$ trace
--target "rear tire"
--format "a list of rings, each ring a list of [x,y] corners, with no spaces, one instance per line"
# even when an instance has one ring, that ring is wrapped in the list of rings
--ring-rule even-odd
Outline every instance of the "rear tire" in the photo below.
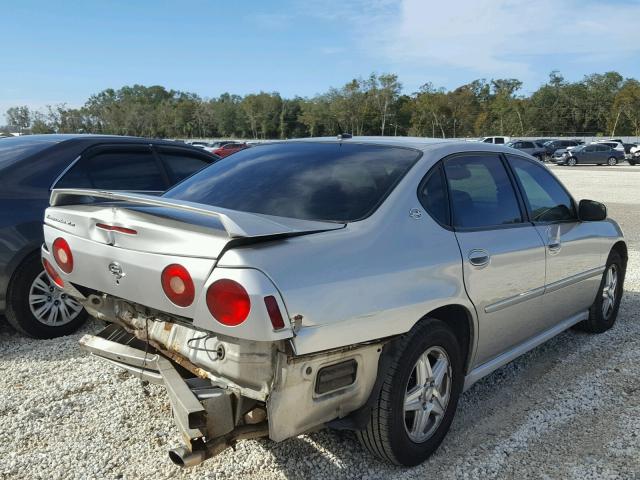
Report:
[[[435,451],[443,440],[451,424],[463,386],[464,376],[461,349],[453,332],[445,323],[437,319],[429,318],[421,322],[402,338],[394,353],[387,370],[379,374],[383,376],[382,386],[375,399],[368,424],[364,430],[357,432],[357,436],[365,448],[380,459],[397,465],[412,466],[422,463]]]
[[[6,315],[8,322],[18,331],[31,337],[43,339],[53,338],[70,334],[77,330],[85,321],[88,315],[86,311],[76,302],[54,286],[43,269],[39,253],[30,256],[20,265],[14,274],[8,289]]]
[[[618,162],[616,158],[614,157],[610,157],[607,162],[607,165],[610,166],[616,166]]]
[[[577,325],[582,330],[592,333],[601,333],[606,331],[612,327],[616,320],[623,291],[625,272],[626,266],[622,258],[618,252],[614,250],[610,254],[600,284],[596,298],[589,311],[589,318]]]

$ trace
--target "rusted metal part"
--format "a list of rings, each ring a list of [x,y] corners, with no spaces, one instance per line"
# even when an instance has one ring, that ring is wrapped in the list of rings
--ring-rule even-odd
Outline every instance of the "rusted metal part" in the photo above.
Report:
[[[172,360],[199,378],[208,379],[210,378],[208,372],[197,366],[179,354],[169,350],[163,345],[151,339],[147,339],[146,330],[141,330],[131,326],[122,318],[116,318],[115,322],[127,331],[141,340],[146,342],[164,355]],[[165,324],[163,328],[170,331],[173,327],[170,323],[164,322]],[[171,326],[167,329],[167,325]]]

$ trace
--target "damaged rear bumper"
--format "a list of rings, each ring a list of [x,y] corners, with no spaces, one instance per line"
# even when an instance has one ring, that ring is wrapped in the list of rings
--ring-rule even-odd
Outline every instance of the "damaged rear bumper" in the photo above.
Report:
[[[225,340],[227,355],[215,364],[217,371],[203,368],[203,362],[194,364],[181,357],[174,358],[176,350],[167,350],[164,341],[150,345],[145,342],[146,332],[126,329],[115,322],[96,335],[86,335],[80,340],[81,348],[119,367],[144,380],[166,386],[174,417],[185,446],[168,452],[173,462],[183,466],[192,466],[222,451],[242,439],[268,437],[277,442],[318,428],[337,419],[342,419],[365,405],[372,391],[377,375],[378,362],[383,343],[379,342],[351,346],[340,349],[301,356],[279,352],[269,360],[244,350],[235,350],[229,338]],[[239,383],[247,385],[260,369],[273,371],[269,382],[261,381],[262,388],[238,388]],[[157,329],[159,322],[149,321],[148,333]],[[219,374],[235,371],[234,382]],[[261,351],[261,347],[253,345],[253,351]],[[184,328],[174,324],[171,329]]]
[[[172,362],[117,325],[112,324],[96,335],[84,335],[80,341],[81,348],[151,383],[164,385],[170,401],[175,422],[181,434],[185,447],[170,451],[170,459],[181,466],[192,466],[232,445],[236,440],[268,436],[268,429],[265,415],[255,414],[250,417],[259,420],[254,424],[248,424],[237,426],[237,412],[241,411],[242,400],[228,390],[215,385],[210,380],[192,376],[184,376]]]

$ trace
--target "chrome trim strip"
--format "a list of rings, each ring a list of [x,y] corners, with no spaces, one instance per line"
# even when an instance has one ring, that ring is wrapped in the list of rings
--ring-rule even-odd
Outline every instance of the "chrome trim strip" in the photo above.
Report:
[[[81,159],[81,155],[78,155],[62,172],[58,175],[51,185],[49,191],[53,190],[57,184],[66,173]]]
[[[465,377],[464,390],[466,390],[479,380],[518,357],[531,350],[555,336],[574,325],[588,318],[588,311],[586,310],[564,320],[553,327],[532,338],[491,360],[475,368]]]
[[[523,302],[537,297],[547,293],[551,293],[565,287],[578,283],[582,281],[602,274],[605,270],[605,266],[601,266],[563,279],[552,283],[543,287],[539,287],[499,301],[485,307],[484,311],[488,314],[516,305]]]
[[[545,293],[550,293],[579,282],[595,276],[602,275],[605,269],[605,266],[600,266],[578,274],[574,275],[552,283],[546,286]]]
[[[513,306],[528,300],[541,296],[545,293],[545,287],[543,286],[522,293],[517,295],[497,302],[492,304],[485,307],[485,313],[493,313],[508,307]]]

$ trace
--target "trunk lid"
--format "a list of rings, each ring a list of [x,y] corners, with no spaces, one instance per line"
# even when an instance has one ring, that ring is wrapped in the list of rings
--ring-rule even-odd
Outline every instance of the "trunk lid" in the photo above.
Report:
[[[302,220],[243,212],[147,195],[89,190],[60,189],[52,191],[51,206],[45,212],[45,223],[57,229],[95,242],[129,250],[151,253],[217,259],[225,247],[234,239],[243,239],[243,244],[253,241],[266,240],[343,228],[344,224],[328,222]]]

